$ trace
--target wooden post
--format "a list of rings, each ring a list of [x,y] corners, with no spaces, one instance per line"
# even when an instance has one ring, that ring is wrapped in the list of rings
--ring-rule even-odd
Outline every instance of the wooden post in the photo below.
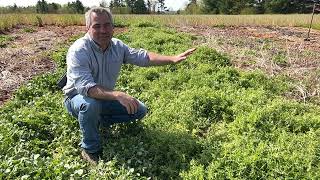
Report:
[[[310,33],[313,21],[314,13],[315,13],[316,3],[314,3],[313,9],[312,16],[309,28],[307,36],[308,37],[304,40],[306,41],[310,41],[309,37],[310,39]]]

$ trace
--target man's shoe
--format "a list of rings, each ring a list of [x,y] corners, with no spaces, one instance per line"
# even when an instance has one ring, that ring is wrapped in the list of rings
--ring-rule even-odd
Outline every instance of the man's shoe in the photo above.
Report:
[[[92,165],[97,165],[99,160],[99,156],[100,154],[99,152],[95,153],[91,153],[87,152],[84,150],[82,150],[81,155],[84,160],[88,162]]]

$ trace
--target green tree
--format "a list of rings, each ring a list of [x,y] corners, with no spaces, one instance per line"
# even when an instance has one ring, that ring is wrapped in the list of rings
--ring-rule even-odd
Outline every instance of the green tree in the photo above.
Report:
[[[246,0],[223,0],[219,2],[219,9],[220,13],[227,14],[240,14],[241,10],[245,8],[248,1]]]
[[[44,0],[39,1],[41,0],[39,0],[36,5],[36,12],[39,13],[48,13],[48,8],[49,10],[48,6],[48,3]]]
[[[242,13],[247,14],[257,13],[258,12],[263,13],[264,11],[264,0],[203,0],[202,11],[206,13],[215,14],[238,14]]]
[[[84,13],[84,9],[85,9],[81,1],[80,0],[76,0],[75,5],[76,12],[82,14]]]
[[[67,7],[71,13],[83,14],[85,9],[81,1],[79,0],[75,0],[77,1],[69,3],[68,2]]]
[[[14,12],[18,11],[18,8],[16,4],[14,2],[14,5],[10,7],[10,10]]]
[[[58,11],[61,7],[61,5],[56,3],[52,3],[48,4],[48,13],[58,13]]]
[[[109,6],[112,12],[112,13],[117,14],[125,14],[130,13],[130,8],[126,7],[124,1],[125,0],[111,0],[110,5],[111,6]]]
[[[289,1],[287,0],[267,0],[265,4],[265,8],[267,13],[287,13],[288,11],[288,7]]]
[[[265,0],[253,0],[252,5],[253,7],[254,5],[257,14],[261,14],[265,13]]]
[[[309,13],[311,12],[313,3],[317,1],[311,0],[266,0],[264,6],[265,4],[265,9],[267,13],[280,13],[284,14],[291,13]]]
[[[197,0],[191,0],[187,6],[185,10],[185,13],[188,14],[201,14],[202,12],[201,8],[197,2]]]
[[[218,5],[221,0],[203,0],[203,10],[205,13],[214,14],[218,14],[220,13],[219,8],[219,6]]]
[[[124,7],[124,4],[122,0],[111,0],[110,3],[110,8],[119,7]]]
[[[133,13],[138,14],[145,14],[149,11],[148,10],[144,1],[145,0],[136,0],[134,3],[133,9]]]
[[[136,7],[134,7],[137,0],[125,0],[126,2],[127,7],[130,9],[131,13],[134,13],[134,8]]]

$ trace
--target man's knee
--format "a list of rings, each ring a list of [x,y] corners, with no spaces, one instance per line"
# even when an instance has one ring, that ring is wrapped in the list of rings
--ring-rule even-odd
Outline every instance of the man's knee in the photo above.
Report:
[[[99,100],[97,100],[93,98],[87,97],[83,97],[83,100],[85,100],[81,103],[79,108],[80,112],[91,112],[100,113],[101,106]]]
[[[138,115],[137,119],[139,119],[139,120],[146,116],[146,115],[148,111],[148,110],[145,104],[139,101],[139,106],[137,114]]]

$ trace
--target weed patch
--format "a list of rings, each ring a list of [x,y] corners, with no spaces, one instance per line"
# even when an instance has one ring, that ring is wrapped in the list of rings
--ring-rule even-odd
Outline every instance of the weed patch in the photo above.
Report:
[[[6,35],[0,35],[0,48],[2,48],[6,47],[9,42],[12,41],[13,41],[14,38],[10,36]]]
[[[30,33],[32,33],[36,31],[37,30],[32,29],[34,28],[29,27],[25,27],[24,29],[23,27],[23,32]]]

